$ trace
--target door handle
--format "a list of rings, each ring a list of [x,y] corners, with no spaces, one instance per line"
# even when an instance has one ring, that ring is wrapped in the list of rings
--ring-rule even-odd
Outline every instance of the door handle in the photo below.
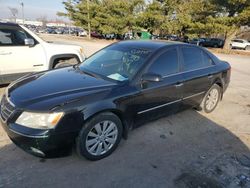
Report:
[[[33,65],[33,67],[43,66],[45,64],[35,64],[37,65]]]
[[[176,85],[175,83],[175,87],[181,87],[185,84],[181,83],[177,83]]]
[[[208,79],[212,79],[213,77],[213,75],[209,74],[208,77]]]
[[[0,55],[8,55],[12,54],[12,52],[0,52]]]

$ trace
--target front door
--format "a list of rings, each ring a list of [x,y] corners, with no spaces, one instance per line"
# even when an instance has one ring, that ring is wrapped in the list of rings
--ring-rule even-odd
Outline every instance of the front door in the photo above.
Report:
[[[24,39],[32,37],[25,32],[22,28],[14,26],[5,26],[0,28],[0,65],[1,77],[6,83],[23,75],[28,73],[33,72],[39,71],[46,61],[44,50],[41,44],[40,45],[37,41],[34,46],[30,47],[29,46],[25,46]]]
[[[149,82],[141,83],[138,96],[137,96],[139,101],[137,101],[138,107],[136,116],[136,120],[140,122],[148,121],[150,119],[155,119],[165,115],[171,114],[177,112],[180,108],[182,96],[182,89],[183,83],[182,85],[183,78],[179,71],[179,67],[178,52],[177,48],[171,48],[159,54],[159,56],[153,60],[151,65],[146,69],[144,73],[154,73],[162,76],[162,81],[156,82]]]

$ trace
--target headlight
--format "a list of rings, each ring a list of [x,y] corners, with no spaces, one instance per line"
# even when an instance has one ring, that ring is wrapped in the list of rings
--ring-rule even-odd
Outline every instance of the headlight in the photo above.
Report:
[[[26,127],[41,129],[50,129],[55,127],[61,118],[62,118],[63,114],[62,112],[58,113],[37,113],[27,112],[23,112],[19,117],[16,122],[16,123]]]

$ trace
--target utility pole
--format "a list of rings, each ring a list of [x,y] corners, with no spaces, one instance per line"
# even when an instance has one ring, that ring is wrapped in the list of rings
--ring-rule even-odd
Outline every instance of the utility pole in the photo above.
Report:
[[[88,23],[88,38],[91,39],[91,31],[90,18],[90,11],[89,4],[89,0],[87,0],[87,9],[88,13],[87,11]]]
[[[23,25],[24,23],[24,3],[22,1],[20,4],[22,8],[22,15]]]

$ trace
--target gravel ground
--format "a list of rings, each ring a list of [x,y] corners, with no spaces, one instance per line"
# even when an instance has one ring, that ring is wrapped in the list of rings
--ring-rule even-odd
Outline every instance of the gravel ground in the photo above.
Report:
[[[222,101],[214,112],[208,115],[197,112],[193,110],[189,110],[148,123],[130,132],[128,140],[123,140],[117,150],[109,157],[97,162],[91,162],[77,157],[75,153],[70,156],[63,158],[51,159],[43,160],[32,156],[24,152],[13,144],[0,126],[0,187],[87,187],[131,187],[169,187],[207,188],[226,187],[232,188],[237,187],[250,187],[250,153],[249,149],[250,145],[250,56],[221,55],[217,54],[219,58],[230,62],[232,69],[231,83]],[[85,41],[81,39],[73,38],[66,38],[62,40],[58,37],[45,37],[49,40],[80,44],[86,49],[86,54],[89,55],[108,44],[107,42],[101,42]],[[1,93],[4,88],[0,88]]]

